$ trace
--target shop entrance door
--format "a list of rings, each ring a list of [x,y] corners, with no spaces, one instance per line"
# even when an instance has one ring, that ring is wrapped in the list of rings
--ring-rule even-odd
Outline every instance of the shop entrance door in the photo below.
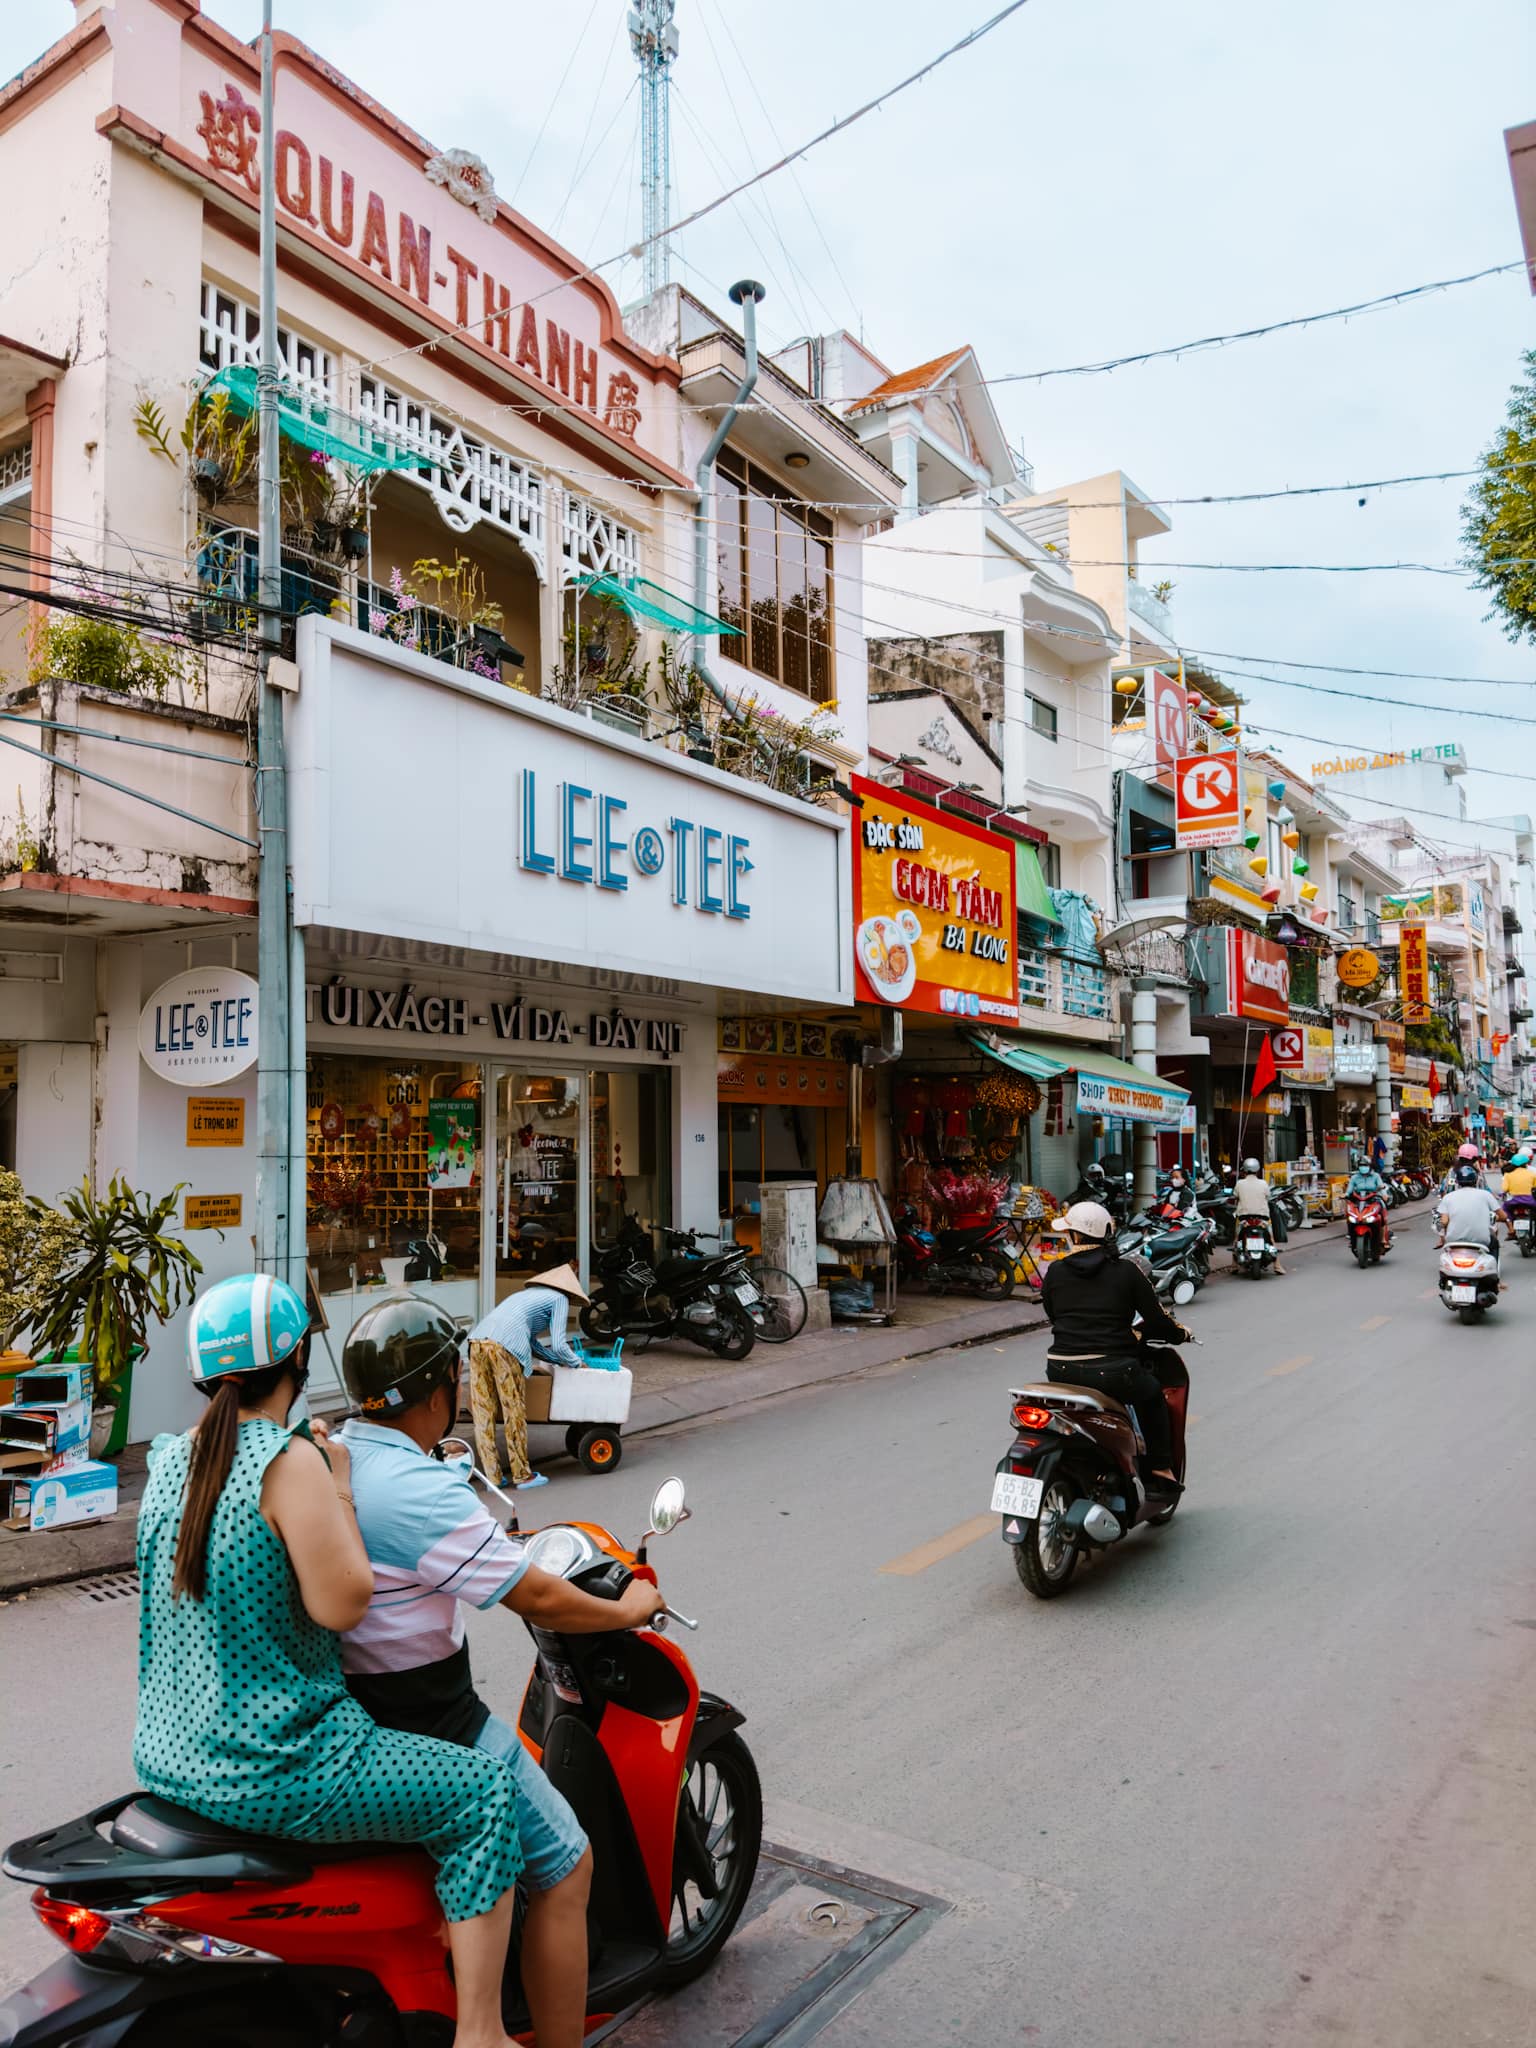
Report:
[[[539,1273],[569,1262],[586,1280],[590,1240],[588,1206],[581,1193],[589,1184],[587,1078],[582,1072],[554,1073],[499,1069],[494,1071],[495,1202],[487,1207],[494,1238],[487,1266],[492,1275],[492,1301],[500,1301]]]

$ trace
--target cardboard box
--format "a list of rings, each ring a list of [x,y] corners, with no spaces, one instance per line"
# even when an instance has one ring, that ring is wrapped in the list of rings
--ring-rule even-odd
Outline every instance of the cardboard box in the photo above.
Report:
[[[17,1376],[11,1405],[24,1408],[61,1407],[92,1399],[92,1368],[84,1363],[34,1365]]]
[[[58,1408],[23,1408],[14,1405],[0,1409],[0,1449],[44,1450],[51,1459],[74,1462],[88,1458],[91,1421],[91,1404],[87,1401],[77,1401]]]
[[[43,1474],[0,1476],[0,1519],[28,1528],[34,1533],[55,1527],[104,1519],[117,1511],[117,1475],[114,1466],[87,1460],[55,1467]]]

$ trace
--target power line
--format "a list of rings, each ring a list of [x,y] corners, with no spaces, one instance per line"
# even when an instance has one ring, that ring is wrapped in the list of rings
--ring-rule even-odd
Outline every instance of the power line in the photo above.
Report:
[[[949,60],[971,47],[1028,4],[1028,0],[1008,0],[1008,4],[913,72],[825,128],[800,145],[658,232],[536,293],[525,303],[534,304],[554,293],[595,278],[605,269],[626,257],[639,258],[650,244],[677,234],[705,218],[745,192],[799,161],[816,147],[849,128],[931,74]],[[439,344],[436,338],[360,365],[363,372]],[[477,320],[461,322],[450,332],[465,332],[484,321]]]
[[[1397,680],[1423,680],[1443,683],[1524,688],[1531,688],[1535,681],[1410,671],[1396,671],[1295,660],[1279,657],[1187,648],[1184,653],[1198,655],[1203,659],[1249,663],[1265,662],[1273,666],[1305,669],[1311,671],[1382,677]]]
[[[544,116],[533,142],[512,187],[508,203],[515,205],[517,197],[523,186],[549,127],[552,116],[579,53],[591,28],[600,0],[591,0],[591,6],[556,86],[546,103]],[[589,108],[589,129],[591,113]]]

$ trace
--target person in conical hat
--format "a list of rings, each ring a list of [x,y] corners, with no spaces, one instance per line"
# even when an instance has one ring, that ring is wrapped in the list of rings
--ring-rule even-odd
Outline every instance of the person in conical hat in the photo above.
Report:
[[[572,1265],[566,1264],[532,1277],[521,1290],[504,1298],[470,1332],[470,1382],[471,1410],[480,1468],[499,1484],[504,1468],[495,1437],[498,1414],[503,1425],[511,1485],[516,1489],[545,1485],[548,1476],[533,1472],[528,1456],[524,1378],[539,1364],[578,1367],[583,1363],[568,1343],[566,1333],[571,1302],[582,1304],[589,1300]]]

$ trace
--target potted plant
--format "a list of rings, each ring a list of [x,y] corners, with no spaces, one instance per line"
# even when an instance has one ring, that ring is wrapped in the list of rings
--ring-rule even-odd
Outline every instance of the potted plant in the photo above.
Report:
[[[340,551],[344,559],[356,562],[365,560],[369,550],[369,533],[366,524],[351,523],[341,526],[339,537]]]
[[[31,1356],[19,1347],[22,1336],[37,1325],[51,1299],[65,1260],[68,1244],[68,1229],[64,1218],[44,1204],[28,1200],[17,1174],[0,1168],[0,1404],[8,1403],[13,1396],[15,1375],[32,1364]]]
[[[93,1374],[92,1456],[115,1455],[126,1443],[134,1361],[145,1351],[151,1322],[163,1324],[191,1299],[202,1261],[166,1227],[177,1207],[181,1186],[158,1199],[134,1190],[122,1176],[113,1177],[104,1196],[94,1195],[87,1181],[60,1199],[67,1240],[65,1254],[47,1304],[34,1324],[40,1352],[89,1363]]]

